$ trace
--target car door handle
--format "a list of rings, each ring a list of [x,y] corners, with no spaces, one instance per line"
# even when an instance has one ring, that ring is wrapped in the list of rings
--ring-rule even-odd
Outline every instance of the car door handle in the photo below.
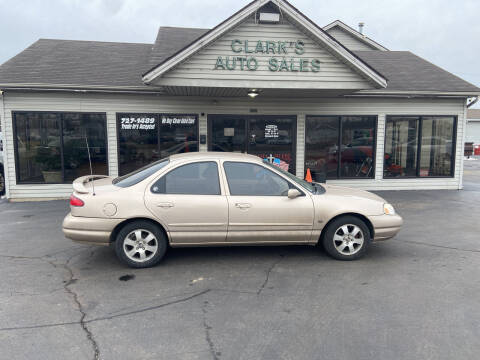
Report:
[[[174,204],[170,202],[161,202],[163,203],[159,203],[158,202],[157,207],[166,208],[170,208],[174,206]]]
[[[251,204],[247,203],[237,203],[234,205],[238,208],[243,209],[247,209],[251,207]]]

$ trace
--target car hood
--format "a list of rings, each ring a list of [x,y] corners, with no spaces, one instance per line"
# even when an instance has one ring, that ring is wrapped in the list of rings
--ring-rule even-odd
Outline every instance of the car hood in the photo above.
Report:
[[[367,191],[352,188],[333,185],[321,184],[325,189],[325,193],[330,195],[334,195],[346,197],[350,197],[362,199],[366,199],[381,202],[383,203],[386,202],[383,198],[377,195]]]

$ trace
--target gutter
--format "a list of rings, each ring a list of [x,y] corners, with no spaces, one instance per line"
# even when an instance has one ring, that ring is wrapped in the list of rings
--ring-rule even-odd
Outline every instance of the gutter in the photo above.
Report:
[[[0,84],[0,90],[21,91],[38,92],[38,91],[61,92],[89,93],[112,93],[135,94],[165,94],[165,91],[163,89],[155,90],[139,90],[133,89],[111,88],[87,88],[89,89],[82,88],[60,87],[46,87],[24,86],[18,86],[4,85]]]

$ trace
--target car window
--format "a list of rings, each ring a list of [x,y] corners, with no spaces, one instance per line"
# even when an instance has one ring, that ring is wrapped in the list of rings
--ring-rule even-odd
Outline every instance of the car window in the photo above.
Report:
[[[226,162],[223,164],[226,174],[227,180],[231,195],[262,196],[287,196],[289,188],[296,188],[287,181],[278,175],[262,166],[256,164],[239,162]]]
[[[220,188],[218,172],[218,167],[216,162],[197,162],[195,163],[187,164],[174,169],[166,174],[152,185],[151,190],[153,193],[160,194],[180,194],[203,195],[220,195]]]
[[[122,187],[128,187],[136,184],[157,172],[157,171],[161,169],[169,163],[169,159],[163,159],[143,167],[123,176],[115,178],[112,183],[117,186]]]

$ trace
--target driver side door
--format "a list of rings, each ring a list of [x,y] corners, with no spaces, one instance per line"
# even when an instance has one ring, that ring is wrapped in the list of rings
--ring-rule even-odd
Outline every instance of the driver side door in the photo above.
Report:
[[[242,243],[304,243],[309,241],[312,233],[314,214],[313,201],[309,195],[279,175],[263,166],[254,163],[226,161],[223,164],[223,170],[228,184],[229,192],[227,196],[229,213],[227,236],[227,242]],[[303,194],[295,199],[288,198],[287,193],[290,188],[296,188]]]

